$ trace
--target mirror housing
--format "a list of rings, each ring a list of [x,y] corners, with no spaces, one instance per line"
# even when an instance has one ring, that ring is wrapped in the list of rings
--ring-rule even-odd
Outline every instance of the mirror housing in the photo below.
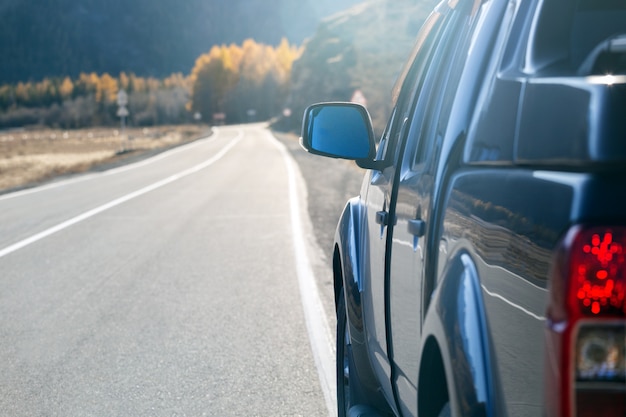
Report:
[[[374,159],[376,148],[371,118],[364,106],[355,103],[333,102],[331,103],[320,103],[309,106],[304,113],[300,143],[303,148],[309,153],[335,158],[354,160],[362,168],[370,169],[376,166]]]

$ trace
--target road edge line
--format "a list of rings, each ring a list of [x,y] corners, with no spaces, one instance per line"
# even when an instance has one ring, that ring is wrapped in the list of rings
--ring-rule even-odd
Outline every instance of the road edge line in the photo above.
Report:
[[[333,346],[333,338],[316,282],[315,275],[305,248],[305,234],[301,216],[302,212],[300,201],[301,196],[296,185],[298,183],[306,187],[304,180],[297,164],[285,146],[271,132],[267,131],[268,136],[279,150],[282,155],[288,174],[289,199],[294,251],[298,281],[307,329],[321,387],[330,417],[336,417],[336,398],[335,361]]]

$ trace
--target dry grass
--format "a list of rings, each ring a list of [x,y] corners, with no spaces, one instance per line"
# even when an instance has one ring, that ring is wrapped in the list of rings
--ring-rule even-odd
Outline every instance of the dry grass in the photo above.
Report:
[[[169,126],[126,129],[123,135],[116,129],[99,128],[74,130],[56,130],[48,129],[0,131],[0,192],[35,184],[56,176],[86,171],[105,164],[117,164],[159,150],[166,149],[176,145],[191,141],[209,133],[208,126],[187,125],[183,126]]]

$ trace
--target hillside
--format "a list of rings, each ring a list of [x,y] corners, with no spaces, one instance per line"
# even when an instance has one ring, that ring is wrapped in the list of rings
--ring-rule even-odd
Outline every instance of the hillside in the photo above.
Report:
[[[296,118],[292,123],[296,126],[306,106],[314,102],[337,100],[348,101],[356,90],[360,90],[367,101],[367,107],[372,115],[375,128],[380,132],[390,111],[391,89],[409,54],[421,25],[436,4],[436,0],[372,0],[349,9],[324,20],[318,28],[314,36],[306,42],[303,56],[294,63],[292,78],[292,92],[290,105]]]
[[[240,43],[248,37],[267,44],[277,45],[282,37],[298,44],[311,35],[322,18],[358,3],[363,0],[231,0],[227,1],[209,0],[78,0],[3,0],[0,4],[0,84],[62,76],[76,77],[81,72],[91,72],[117,74],[122,71],[135,73],[141,76],[163,77],[175,72],[189,73],[196,58],[216,44]]]

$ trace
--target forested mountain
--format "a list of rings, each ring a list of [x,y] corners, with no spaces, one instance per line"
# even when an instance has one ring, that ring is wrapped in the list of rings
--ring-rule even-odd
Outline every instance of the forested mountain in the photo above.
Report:
[[[77,76],[82,72],[112,73],[131,72],[141,76],[163,77],[176,72],[188,74],[198,56],[218,44],[241,43],[248,38],[276,46],[284,36],[292,43],[299,43],[312,34],[322,18],[362,1],[356,0],[97,0],[0,0],[0,84],[21,81],[34,81],[49,77]]]
[[[361,92],[366,101],[377,131],[381,131],[390,112],[391,90],[410,53],[421,25],[439,0],[371,0],[336,14],[322,22],[313,36],[305,42],[303,56],[293,64],[291,80],[292,86],[291,96],[288,104],[295,114],[300,118],[305,107],[313,102],[339,100],[349,101],[357,90]],[[296,117],[292,122],[292,128],[297,128],[299,121]]]

